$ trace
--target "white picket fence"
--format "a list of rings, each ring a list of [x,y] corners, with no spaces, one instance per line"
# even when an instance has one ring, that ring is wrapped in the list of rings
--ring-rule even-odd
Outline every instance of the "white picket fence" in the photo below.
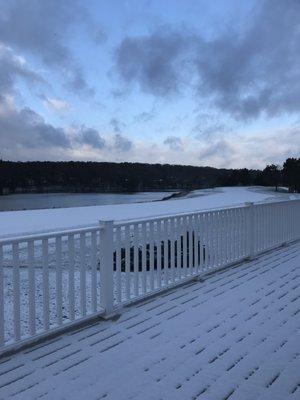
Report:
[[[113,221],[101,221],[97,226],[0,240],[0,354],[7,351],[98,315],[104,314],[108,315],[124,305],[207,273],[249,258],[286,243],[300,239],[300,199],[273,203],[247,203],[243,206],[135,220]]]

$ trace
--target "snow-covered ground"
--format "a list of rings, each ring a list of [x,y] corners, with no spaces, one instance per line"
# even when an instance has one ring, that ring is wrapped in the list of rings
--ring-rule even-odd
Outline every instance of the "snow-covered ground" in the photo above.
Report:
[[[75,400],[125,400],[130,399],[161,400],[298,400],[300,396],[300,247],[299,243],[277,250],[234,268],[223,271],[209,277],[203,282],[194,282],[166,293],[124,310],[121,316],[109,321],[98,321],[91,326],[66,334],[0,361],[0,399],[29,400],[40,398],[50,400],[56,399]]]
[[[257,187],[227,187],[221,188],[198,190],[190,193],[184,198],[174,200],[129,204],[79,207],[55,209],[20,211],[0,212],[0,237],[6,236],[17,235],[24,233],[38,232],[82,226],[95,225],[101,219],[111,219],[115,220],[126,219],[130,219],[184,212],[187,212],[234,205],[250,201],[254,202],[265,201],[273,201],[291,198],[298,196],[287,193],[277,193],[269,188]]]

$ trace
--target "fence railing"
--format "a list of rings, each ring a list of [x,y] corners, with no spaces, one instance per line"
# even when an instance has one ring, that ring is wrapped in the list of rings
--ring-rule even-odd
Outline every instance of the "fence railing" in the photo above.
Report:
[[[98,226],[0,240],[0,353],[87,319],[102,314],[110,314],[123,305],[192,279],[197,276],[219,269],[292,241],[300,239],[300,199],[273,203],[249,203],[236,207],[126,221],[101,221]]]

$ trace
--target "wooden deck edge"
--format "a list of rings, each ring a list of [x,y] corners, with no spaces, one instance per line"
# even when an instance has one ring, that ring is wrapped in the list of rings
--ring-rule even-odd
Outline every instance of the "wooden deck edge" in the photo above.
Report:
[[[83,319],[79,319],[75,321],[68,323],[60,327],[56,327],[48,331],[34,336],[24,340],[22,342],[9,344],[4,349],[0,350],[0,360],[3,358],[8,357],[22,351],[35,346],[62,335],[62,334],[69,333],[76,331],[81,328],[96,324],[94,323],[102,320],[103,311],[98,312],[100,313],[93,314]]]

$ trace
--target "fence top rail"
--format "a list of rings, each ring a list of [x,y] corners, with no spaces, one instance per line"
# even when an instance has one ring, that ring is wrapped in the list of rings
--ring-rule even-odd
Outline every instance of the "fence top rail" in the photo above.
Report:
[[[173,218],[178,218],[191,216],[209,213],[207,212],[221,211],[229,209],[240,209],[246,207],[243,205],[233,205],[235,206],[231,206],[219,208],[212,208],[201,210],[190,211],[186,212],[178,213],[163,214],[159,215],[143,217],[131,219],[120,219],[114,222],[114,226],[123,226],[143,223],[144,222],[151,222],[167,220]]]
[[[16,236],[11,236],[0,238],[0,246],[9,245],[15,243],[21,243],[33,241],[37,241],[47,239],[55,239],[58,237],[62,237],[70,235],[74,235],[84,233],[88,233],[92,232],[99,231],[100,227],[99,224],[96,224],[92,226],[87,226],[79,228],[73,228],[62,230],[64,229],[40,233],[27,234]]]
[[[290,204],[296,202],[300,202],[300,199],[292,199],[290,200],[285,200],[273,202],[272,201],[268,202],[260,201],[262,202],[236,204],[223,207],[218,207],[179,213],[174,214],[174,213],[143,217],[131,219],[121,219],[114,221],[114,227],[138,224],[145,222],[163,221],[172,218],[177,218],[192,216],[216,211],[220,211],[234,209],[243,209],[252,204],[255,206],[266,205],[264,206],[270,205],[269,206],[281,204]],[[94,225],[49,231],[40,233],[27,234],[16,236],[9,236],[0,238],[0,246],[10,245],[14,243],[24,243],[32,241],[37,241],[45,239],[55,239],[58,237],[62,237],[70,235],[74,235],[84,233],[89,233],[99,231],[102,227],[96,222]]]

